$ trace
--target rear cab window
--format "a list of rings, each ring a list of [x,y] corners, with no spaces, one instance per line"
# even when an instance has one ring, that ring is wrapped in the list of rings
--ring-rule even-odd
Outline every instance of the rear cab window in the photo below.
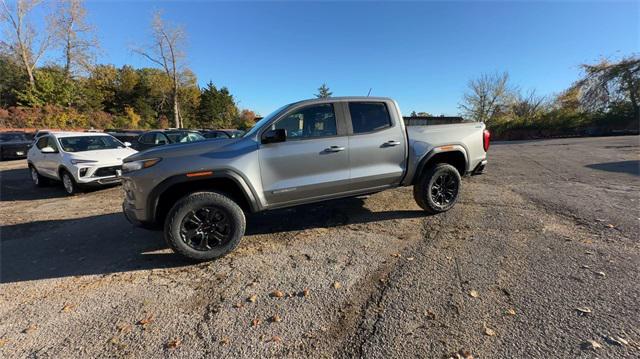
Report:
[[[349,102],[349,111],[351,119],[353,131],[353,134],[361,134],[378,131],[392,127],[392,123],[388,109],[384,102]]]

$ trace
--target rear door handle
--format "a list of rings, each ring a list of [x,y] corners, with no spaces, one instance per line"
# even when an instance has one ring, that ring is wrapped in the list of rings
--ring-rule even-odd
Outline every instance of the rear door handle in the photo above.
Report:
[[[325,149],[325,151],[330,152],[337,152],[344,151],[345,149],[345,147],[339,146],[332,146],[330,147]]]
[[[393,140],[391,140],[386,142],[382,145],[387,146],[396,146],[401,144],[401,142]]]

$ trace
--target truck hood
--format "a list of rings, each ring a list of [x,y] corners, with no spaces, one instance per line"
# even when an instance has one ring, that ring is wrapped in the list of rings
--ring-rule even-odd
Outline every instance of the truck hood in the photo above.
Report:
[[[240,143],[244,143],[248,139],[240,138],[236,138],[234,139],[221,139],[209,140],[187,143],[179,143],[160,146],[145,150],[127,158],[127,161],[131,161],[154,158],[167,158],[196,155],[202,155],[212,153],[220,153],[235,150]]]

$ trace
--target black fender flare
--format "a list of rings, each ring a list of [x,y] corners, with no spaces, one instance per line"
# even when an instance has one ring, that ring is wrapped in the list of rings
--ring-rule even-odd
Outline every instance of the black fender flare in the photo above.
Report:
[[[463,154],[465,161],[465,173],[462,173],[459,175],[464,176],[469,170],[469,161],[466,150],[463,146],[455,144],[451,145],[446,145],[435,147],[422,157],[417,166],[415,172],[413,176],[412,182],[413,184],[423,171],[427,163],[436,155],[441,153],[450,152],[459,152]]]
[[[157,209],[160,197],[170,188],[178,184],[189,182],[193,182],[211,179],[229,179],[236,183],[245,197],[250,207],[251,212],[257,212],[261,210],[261,207],[257,200],[257,196],[252,188],[247,184],[248,182],[239,174],[234,171],[228,170],[204,170],[198,172],[211,172],[211,175],[190,177],[186,173],[171,176],[161,182],[151,190],[147,198],[148,218],[153,220],[157,220]]]

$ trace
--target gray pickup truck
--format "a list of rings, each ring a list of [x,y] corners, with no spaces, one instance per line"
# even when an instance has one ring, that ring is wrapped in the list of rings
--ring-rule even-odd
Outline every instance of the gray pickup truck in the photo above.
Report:
[[[146,226],[163,226],[166,240],[174,251],[193,260],[210,260],[227,254],[237,246],[245,231],[245,214],[338,198],[369,194],[400,186],[413,186],[413,194],[418,205],[430,214],[445,212],[454,206],[460,194],[461,176],[482,173],[487,163],[486,155],[489,145],[489,134],[483,123],[473,122],[428,126],[405,126],[398,104],[390,98],[358,97],[341,97],[300,101],[282,107],[261,120],[241,138],[167,145],[134,154],[123,161],[122,176],[125,196],[123,207],[126,217],[135,224]]]

